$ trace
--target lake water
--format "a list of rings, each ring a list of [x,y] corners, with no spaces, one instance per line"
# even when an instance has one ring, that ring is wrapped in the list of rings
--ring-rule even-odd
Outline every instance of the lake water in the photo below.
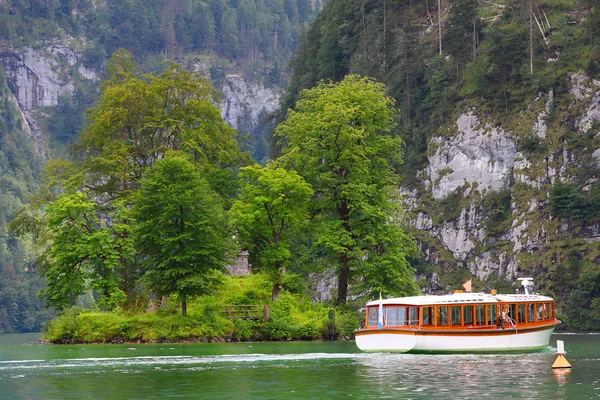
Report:
[[[0,399],[162,399],[166,398],[257,399],[336,399],[349,398],[372,399],[482,399],[520,398],[525,399],[581,399],[600,398],[600,334],[554,334],[550,344],[556,348],[556,339],[563,340],[573,369],[557,373],[550,368],[556,356],[553,348],[539,353],[511,355],[445,355],[371,354],[361,353],[352,342],[292,342],[258,343],[84,345],[41,345],[36,343],[39,334],[0,335]]]

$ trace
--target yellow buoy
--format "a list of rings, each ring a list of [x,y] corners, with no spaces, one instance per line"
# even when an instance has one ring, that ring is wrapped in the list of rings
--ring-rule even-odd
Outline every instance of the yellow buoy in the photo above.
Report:
[[[571,365],[564,356],[563,354],[559,354],[552,366],[553,369],[562,368],[571,368]]]
[[[565,353],[564,348],[564,342],[559,340],[557,340],[557,352],[558,356],[552,366],[553,369],[564,368],[571,368],[571,365],[564,356]]]

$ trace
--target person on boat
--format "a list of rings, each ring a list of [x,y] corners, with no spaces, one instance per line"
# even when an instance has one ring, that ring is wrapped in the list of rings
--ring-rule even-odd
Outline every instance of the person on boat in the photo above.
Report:
[[[498,319],[498,328],[503,329],[504,327],[504,325],[507,320],[508,316],[508,312],[506,308],[504,308],[500,315]]]

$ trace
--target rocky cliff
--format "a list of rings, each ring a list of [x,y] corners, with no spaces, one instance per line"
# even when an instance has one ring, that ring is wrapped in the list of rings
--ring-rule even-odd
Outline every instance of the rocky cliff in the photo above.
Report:
[[[439,130],[428,142],[428,167],[422,171],[416,188],[404,190],[404,201],[407,211],[407,220],[414,230],[426,258],[431,265],[421,271],[424,289],[430,291],[456,289],[456,281],[473,277],[480,282],[479,287],[501,285],[502,281],[513,282],[517,277],[532,274],[541,279],[538,288],[547,288],[551,280],[560,281],[556,275],[556,267],[576,259],[597,263],[600,240],[600,226],[599,222],[567,221],[552,216],[549,206],[551,187],[559,181],[579,181],[585,192],[596,180],[594,172],[600,168],[600,81],[591,79],[580,71],[568,77],[568,91],[557,97],[552,90],[527,101],[519,114],[505,120],[492,119],[488,111],[470,105],[457,114],[449,125]],[[574,245],[577,256],[567,254]]]
[[[31,135],[36,139],[39,153],[45,157],[48,155],[48,131],[43,128],[43,122],[59,104],[59,96],[73,96],[78,82],[97,82],[102,72],[87,68],[84,64],[84,56],[66,43],[55,43],[36,47],[0,48],[0,65],[5,69],[8,85],[17,103]],[[255,132],[260,128],[262,122],[261,118],[278,109],[280,102],[280,88],[266,88],[262,83],[239,74],[227,74],[220,89],[223,94],[220,106],[222,117],[242,134],[256,136]],[[208,68],[203,69],[208,76]]]

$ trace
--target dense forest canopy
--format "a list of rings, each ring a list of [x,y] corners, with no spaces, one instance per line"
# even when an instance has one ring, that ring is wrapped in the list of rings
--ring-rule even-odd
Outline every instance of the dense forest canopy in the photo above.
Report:
[[[469,200],[460,189],[437,201],[433,200],[424,188],[423,173],[432,150],[427,147],[433,137],[447,135],[452,119],[463,110],[476,110],[489,117],[493,125],[515,132],[518,149],[533,163],[562,155],[561,143],[568,143],[582,157],[577,166],[554,184],[550,183],[535,192],[536,200],[551,207],[540,216],[549,223],[544,228],[553,231],[553,217],[572,227],[566,232],[589,228],[598,222],[596,209],[599,171],[591,154],[598,146],[593,126],[583,138],[577,138],[574,119],[569,108],[572,101],[569,97],[570,77],[577,71],[598,80],[600,72],[600,6],[593,0],[504,0],[500,1],[456,0],[445,1],[385,0],[366,1],[336,0],[328,3],[307,32],[303,33],[291,65],[292,76],[283,110],[293,109],[303,90],[314,86],[321,80],[341,81],[349,73],[371,76],[386,84],[388,94],[395,98],[402,117],[397,129],[407,144],[402,172],[404,186],[416,192],[433,214],[434,224],[452,223],[473,201],[487,212],[485,228],[487,242],[477,251],[506,246],[510,255],[510,241],[503,245],[502,237],[514,221],[513,207],[521,200],[529,208],[530,189],[509,179],[501,191],[488,193],[479,200]],[[538,250],[544,257],[522,254],[516,256],[521,273],[532,274],[539,278],[540,289],[557,297],[563,312],[562,317],[573,326],[589,328],[600,326],[598,244],[558,233],[547,238],[547,245]],[[531,101],[544,92],[553,98],[550,119],[557,133],[556,137],[540,138],[522,125]],[[450,266],[441,271],[421,260],[416,263],[421,273],[433,270],[454,280],[468,279],[466,267],[458,267],[455,259],[437,253],[434,257]],[[434,253],[437,246],[426,233],[417,236],[422,247]],[[503,284],[496,281],[478,283],[482,287]]]
[[[301,0],[206,0],[125,0],[100,2],[91,0],[11,0],[0,3],[0,41],[14,45],[30,45],[36,40],[52,41],[68,36],[85,38],[84,51],[89,65],[100,67],[116,49],[125,48],[141,60],[158,55],[170,60],[182,60],[192,54],[216,53],[220,57],[256,67],[265,65],[276,66],[281,72],[296,46],[299,28],[312,20],[321,7],[321,1]]]
[[[504,250],[519,262],[519,272],[538,277],[541,290],[556,297],[564,320],[572,327],[591,329],[600,327],[599,243],[569,233],[595,229],[598,219],[600,169],[591,154],[598,148],[597,123],[582,134],[576,131],[570,89],[572,74],[580,73],[597,80],[600,76],[600,8],[595,0],[331,0],[327,2],[304,0],[150,0],[106,1],[11,0],[0,3],[0,39],[4,46],[32,45],[67,37],[77,38],[87,66],[103,69],[108,57],[115,54],[86,125],[83,118],[69,118],[94,104],[94,88],[80,85],[73,98],[65,98],[47,124],[63,143],[74,142],[71,159],[52,162],[48,168],[50,190],[38,195],[38,212],[20,214],[14,228],[64,245],[42,253],[41,272],[58,278],[43,290],[49,305],[61,310],[81,301],[84,294],[96,293],[90,302],[104,309],[139,308],[146,296],[171,295],[181,301],[185,314],[187,298],[206,291],[206,282],[217,282],[228,248],[211,249],[211,262],[204,264],[206,275],[197,276],[185,269],[198,262],[193,253],[205,251],[186,244],[186,236],[201,233],[182,229],[191,212],[213,213],[217,220],[230,217],[238,224],[237,243],[252,249],[256,268],[267,272],[273,299],[284,286],[283,271],[307,274],[333,268],[339,277],[338,303],[346,302],[348,282],[355,283],[353,296],[372,295],[373,289],[398,294],[414,292],[413,267],[421,278],[436,273],[441,289],[450,289],[473,274],[422,232],[412,231],[421,247],[429,253],[429,262],[416,252],[411,237],[389,221],[402,218],[397,205],[388,203],[398,185],[421,198],[421,212],[431,214],[434,227],[453,222],[470,206],[485,210],[484,243],[475,251]],[[456,115],[463,110],[479,110],[493,126],[512,131],[519,152],[531,166],[561,158],[565,148],[580,156],[559,179],[546,179],[535,189],[509,177],[501,190],[489,191],[468,199],[466,185],[437,200],[426,190],[424,177],[434,138],[447,135]],[[183,65],[200,54],[214,55],[209,72],[212,81],[222,79],[229,64],[236,63],[270,84],[285,82],[286,64],[293,52],[290,83],[270,149],[276,162],[265,168],[250,166],[237,178],[238,169],[253,162],[234,143],[235,132],[224,124],[213,105],[216,95],[208,81],[162,60],[176,60]],[[162,237],[152,238],[152,229],[139,230],[135,223],[159,226],[164,220],[144,221],[144,212],[130,213],[141,188],[150,187],[174,168],[200,189],[193,195],[209,198],[210,210],[199,211],[183,200],[190,194],[184,190],[177,211],[167,207],[155,213],[180,224],[161,225],[182,235],[168,244],[192,255],[185,262],[165,256],[165,264],[151,258]],[[0,302],[0,330],[35,329],[40,306],[28,314],[32,300],[26,289],[42,286],[21,260],[32,260],[27,241],[18,241],[12,232],[3,232],[0,253],[3,277],[16,282]],[[17,192],[14,185],[0,193],[9,205],[1,222],[13,219],[28,194],[37,190],[41,167],[32,150],[21,155],[15,144],[20,131],[18,115],[8,102],[1,110],[2,168],[22,186]],[[504,235],[515,222],[514,207],[528,208],[530,203],[542,204],[532,223],[547,236],[535,253],[515,253]],[[544,138],[523,127],[532,99],[548,93],[552,95],[547,118],[553,130]],[[475,278],[475,289],[512,288],[506,277]],[[351,85],[361,82],[372,84],[364,104],[352,96],[364,93]],[[159,276],[167,270],[173,272],[173,285],[166,285]],[[370,106],[382,105],[373,116]],[[152,290],[138,293],[139,284]],[[192,227],[205,223],[191,218]],[[0,91],[9,89],[0,78]],[[282,184],[296,181],[294,189]],[[129,62],[136,58],[140,69]]]
[[[396,118],[392,99],[385,95],[384,86],[369,79],[350,75],[338,84],[322,84],[303,93],[296,112],[278,126],[277,135],[286,143],[284,156],[263,168],[257,165],[237,170],[251,161],[235,140],[235,131],[223,121],[214,101],[215,91],[208,80],[173,63],[157,75],[137,75],[132,55],[119,49],[109,61],[97,105],[87,111],[88,121],[78,140],[70,148],[72,157],[50,161],[46,167],[46,185],[38,194],[40,201],[32,204],[12,221],[11,227],[22,236],[33,236],[40,252],[36,265],[48,285],[42,292],[47,306],[63,312],[93,294],[93,305],[103,311],[139,311],[143,304],[163,296],[180,301],[182,316],[186,317],[188,301],[215,291],[223,280],[222,274],[234,251],[251,249],[254,268],[265,272],[272,285],[272,300],[276,300],[283,286],[289,259],[307,256],[290,251],[301,237],[309,239],[305,252],[326,261],[307,266],[304,272],[318,272],[318,264],[330,264],[339,275],[337,304],[346,304],[350,285],[355,283],[354,296],[370,296],[374,289],[388,293],[417,293],[413,271],[406,258],[415,254],[414,242],[398,225],[400,211],[395,195],[398,179],[394,169],[400,160],[401,139],[391,133]]]
[[[237,1],[161,0],[141,1],[49,0],[0,0],[0,49],[10,55],[22,47],[43,48],[49,45],[67,46],[76,51],[84,66],[103,74],[110,56],[119,48],[126,48],[139,63],[138,70],[159,74],[165,67],[164,60],[175,60],[186,65],[202,64],[208,66],[205,72],[214,82],[221,83],[226,73],[241,69],[267,86],[282,84],[286,78],[286,65],[295,48],[299,31],[314,18],[322,6],[321,1],[297,0]],[[2,207],[0,222],[0,264],[2,292],[0,302],[0,331],[38,331],[52,313],[42,309],[43,301],[35,296],[43,287],[43,280],[38,278],[34,266],[35,255],[30,242],[16,238],[6,227],[40,185],[44,160],[41,153],[67,156],[66,146],[76,141],[85,123],[84,111],[95,104],[98,94],[97,84],[92,80],[85,80],[61,63],[58,74],[75,87],[73,95],[59,95],[57,108],[47,107],[35,112],[39,128],[48,134],[47,149],[37,150],[23,115],[10,98],[10,90],[15,91],[4,75],[5,64],[0,69],[0,130],[1,144],[0,177],[9,189],[1,191]],[[226,181],[228,177],[222,176],[212,179]],[[55,164],[56,172],[65,166]]]

